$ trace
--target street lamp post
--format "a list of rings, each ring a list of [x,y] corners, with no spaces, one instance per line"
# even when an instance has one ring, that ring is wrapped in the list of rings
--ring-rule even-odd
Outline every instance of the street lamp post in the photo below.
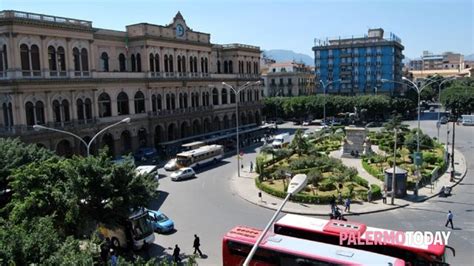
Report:
[[[424,89],[436,81],[432,81],[425,84],[420,88],[412,81],[406,78],[407,77],[402,77],[402,80],[406,81],[411,84],[414,89],[416,90],[418,97],[417,109],[418,113],[417,130],[417,156],[419,156],[420,152],[420,123],[421,109],[420,105],[421,99],[421,93]],[[414,160],[416,164],[417,174],[416,190],[417,190],[420,177],[419,165],[417,164],[421,163]],[[385,82],[389,82],[403,84],[407,84],[405,83],[391,80],[383,79],[380,81]]]
[[[269,229],[277,217],[288,200],[289,200],[290,196],[295,194],[302,190],[306,186],[307,182],[307,175],[303,174],[299,174],[294,176],[291,180],[287,190],[287,195],[284,200],[280,206],[259,236],[256,242],[253,246],[251,250],[243,264],[244,266],[248,266],[259,245],[263,239]]]
[[[440,124],[440,120],[441,102],[440,98],[441,92],[441,88],[443,83],[450,81],[451,81],[457,78],[458,77],[451,77],[447,78],[438,84],[438,101],[439,105],[438,109],[437,130],[437,138],[439,142],[439,136]]]
[[[32,127],[36,130],[42,130],[40,129],[48,130],[65,134],[75,137],[77,139],[86,146],[87,154],[88,157],[90,154],[90,148],[95,139],[101,134],[111,128],[122,123],[129,123],[131,119],[128,117],[126,118],[121,120],[104,128],[94,135],[92,139],[88,143],[83,139],[79,136],[71,132],[61,130],[40,125],[35,125]]]
[[[240,96],[240,92],[248,87],[252,85],[260,84],[260,80],[256,82],[252,83],[251,82],[247,82],[243,85],[239,87],[236,89],[232,86],[224,82],[221,84],[229,88],[233,91],[234,91],[235,96],[235,100],[236,122],[236,147],[237,163],[237,167],[238,177],[240,177],[240,164],[239,137],[239,117],[238,104],[241,98],[236,96]]]
[[[326,88],[331,84],[336,82],[340,82],[341,80],[342,79],[337,79],[339,80],[336,80],[329,82],[325,84],[323,80],[320,80],[321,85],[323,86],[324,94],[324,99],[323,116],[323,120],[325,124],[326,122]]]

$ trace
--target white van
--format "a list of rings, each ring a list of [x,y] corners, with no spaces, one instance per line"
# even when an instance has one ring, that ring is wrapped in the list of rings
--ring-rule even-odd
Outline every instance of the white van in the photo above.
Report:
[[[289,133],[285,133],[283,134],[282,134],[275,136],[273,141],[272,144],[273,148],[282,148],[288,146],[290,142],[290,135]]]
[[[467,126],[473,126],[474,124],[474,115],[463,115],[461,116],[462,118],[462,122],[461,120],[462,125]]]
[[[144,165],[136,167],[136,173],[139,174],[150,174],[156,178],[158,181],[159,179],[159,175],[158,171],[159,167],[155,165]]]

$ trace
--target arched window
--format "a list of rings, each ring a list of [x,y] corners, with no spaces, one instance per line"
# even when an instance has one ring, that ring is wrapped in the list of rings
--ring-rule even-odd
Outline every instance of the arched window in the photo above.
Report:
[[[0,52],[0,77],[2,77],[6,76],[6,72],[8,68],[7,51],[7,47],[8,46],[4,45],[1,47],[2,49]]]
[[[191,56],[189,61],[190,67],[190,72],[193,73],[194,72],[194,68],[193,61],[194,61],[192,56]]]
[[[34,106],[32,102],[28,101],[25,105],[25,107],[26,121],[28,126],[31,126],[36,124],[35,121],[35,110]]]
[[[104,51],[101,55],[100,63],[101,71],[108,72],[109,70],[109,58],[107,53],[105,52]]]
[[[166,110],[171,110],[171,98],[169,94],[166,94]]]
[[[77,109],[77,119],[79,120],[83,120],[85,119],[84,104],[82,100],[83,99],[79,99],[76,101]]]
[[[236,96],[234,91],[232,90],[230,90],[230,103],[232,104],[236,102]]]
[[[44,110],[44,105],[42,101],[37,101],[35,105],[35,109],[36,121],[37,124],[43,124],[45,123]]]
[[[182,93],[179,93],[179,98],[178,96],[179,100],[179,107],[180,109],[184,107],[183,104],[183,97]]]
[[[91,120],[92,118],[92,102],[88,97],[85,101],[85,112],[86,118],[87,120]]]
[[[164,71],[165,73],[169,72],[168,69],[169,71],[168,64],[168,55],[164,55]]]
[[[49,46],[48,49],[48,57],[49,69],[51,73],[51,75],[56,75],[57,67],[56,50],[53,46]]]
[[[231,75],[233,72],[233,64],[231,59],[228,64],[229,72]]]
[[[157,97],[157,108],[158,110],[162,110],[162,99],[161,94],[158,94]]]
[[[145,113],[145,98],[144,94],[140,91],[138,91],[135,95],[134,99],[135,105],[135,113],[137,114],[141,113]]]
[[[110,97],[107,93],[103,93],[99,96],[98,101],[99,117],[110,117],[111,115],[111,102]]]
[[[27,45],[26,44],[22,44],[20,47],[21,63],[22,68],[23,72],[23,75],[30,75],[30,65],[29,50]]]
[[[137,68],[137,72],[141,72],[142,70],[141,60],[141,56],[140,53],[137,53],[136,56],[136,62]]]
[[[69,103],[66,99],[65,99],[64,99],[61,104],[62,108],[63,116],[63,121],[67,122],[70,121]]]
[[[174,72],[173,63],[173,56],[171,55],[170,54],[168,59],[169,63],[169,72]]]
[[[221,100],[222,104],[226,104],[228,103],[227,96],[228,96],[227,93],[227,89],[225,88],[223,88],[221,94]]]
[[[63,47],[58,47],[57,52],[57,56],[58,70],[65,73],[59,73],[62,75],[66,75],[65,70],[66,72],[66,64],[65,55],[65,51]]]
[[[157,111],[156,102],[156,97],[153,93],[152,98],[152,112],[156,112]]]
[[[79,49],[77,48],[73,48],[73,53],[74,69],[76,71],[80,71],[80,56]]]
[[[126,59],[124,54],[122,52],[119,56],[119,66],[120,72],[125,72],[126,70]]]
[[[201,57],[201,72],[204,73],[205,71],[204,72],[205,68],[204,63],[204,59],[205,58]]]
[[[204,91],[202,94],[202,105],[205,106],[206,106],[206,94]]]
[[[7,127],[11,127],[14,125],[13,120],[13,113],[12,108],[12,104],[11,102],[9,103],[3,103],[3,109],[4,121],[4,125]]]
[[[135,56],[133,53],[131,56],[131,68],[132,72],[136,72],[136,65]]]
[[[60,104],[58,100],[54,100],[52,105],[53,111],[53,118],[54,122],[58,123],[61,122],[61,111]]]
[[[171,94],[171,106],[172,110],[175,110],[176,108],[176,103],[175,94]]]
[[[87,49],[83,48],[81,50],[81,57],[82,71],[85,72],[89,71],[88,62],[88,54]]]
[[[179,54],[177,57],[177,70],[180,74],[181,72],[181,57]]]
[[[128,115],[129,113],[129,100],[128,95],[124,92],[120,92],[117,97],[117,105],[118,115]]]
[[[212,91],[213,101],[213,105],[218,105],[219,103],[218,99],[219,97],[218,91],[215,87]]]
[[[183,96],[183,100],[184,108],[188,108],[188,97],[187,93],[184,93]]]
[[[220,61],[217,61],[217,73],[220,74],[221,72],[221,65]]]
[[[197,65],[197,58],[195,55],[193,64],[194,70],[194,72],[197,73],[198,72]]]
[[[224,61],[224,74],[227,74],[228,72],[228,65],[227,61]]]
[[[149,58],[150,72],[155,72],[154,61],[155,63],[154,57],[154,56],[155,55],[151,54],[150,53]]]
[[[185,73],[186,71],[186,61],[185,56],[182,56],[181,61],[182,59],[182,72]]]
[[[39,49],[37,45],[32,45],[31,48],[31,58],[33,74],[35,76],[39,76],[40,74],[40,60]]]
[[[156,72],[160,72],[160,67],[159,54],[155,54],[155,70]]]
[[[208,60],[209,59],[205,58],[205,71],[203,72],[208,73]]]

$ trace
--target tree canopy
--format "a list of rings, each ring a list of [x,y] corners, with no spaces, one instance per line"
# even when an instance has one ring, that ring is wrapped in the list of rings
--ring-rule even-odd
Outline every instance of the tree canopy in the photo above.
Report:
[[[458,116],[464,114],[469,114],[474,112],[474,83],[473,78],[464,82],[456,82],[451,86],[443,91],[442,90],[441,97],[441,101],[444,106],[451,111],[452,115]]]

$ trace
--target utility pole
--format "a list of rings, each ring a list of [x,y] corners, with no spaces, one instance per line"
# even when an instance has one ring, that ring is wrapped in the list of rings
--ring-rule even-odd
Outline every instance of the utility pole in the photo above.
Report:
[[[392,182],[392,190],[391,205],[394,205],[395,195],[396,188],[395,190],[396,183],[395,181],[396,173],[396,158],[397,140],[397,129],[399,129],[395,127],[394,130],[395,139],[394,140],[394,156],[393,165]]]
[[[451,176],[450,181],[453,182],[454,182],[455,172],[454,155],[455,139],[455,126],[457,121],[453,121],[452,139],[452,145],[451,162]]]

